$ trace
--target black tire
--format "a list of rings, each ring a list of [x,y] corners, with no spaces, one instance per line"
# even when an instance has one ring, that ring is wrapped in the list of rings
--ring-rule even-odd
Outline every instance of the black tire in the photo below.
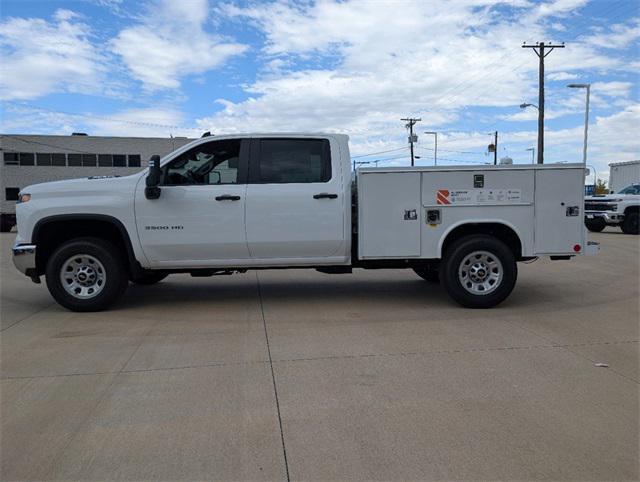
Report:
[[[119,250],[111,243],[95,238],[80,238],[63,243],[49,258],[46,268],[46,282],[50,293],[59,304],[72,311],[83,312],[101,311],[113,304],[124,292],[128,284],[128,275]],[[102,266],[103,270],[95,269],[104,275],[104,284],[100,284],[98,293],[88,298],[83,299],[76,295],[72,295],[63,284],[61,277],[63,268],[75,255],[81,261],[83,256],[97,260]]]
[[[600,218],[595,218],[593,219],[585,220],[585,225],[588,230],[592,232],[600,232],[604,230],[606,226],[604,219]]]
[[[514,254],[508,246],[493,236],[483,235],[470,235],[456,241],[447,249],[439,271],[441,283],[451,298],[464,307],[473,308],[492,308],[506,299],[514,288],[517,278],[517,266]],[[501,272],[501,277],[495,281],[496,285],[490,285],[486,294],[472,292],[473,281],[470,277],[472,268],[483,276],[488,276],[485,284],[491,282],[492,272],[497,268],[496,277]],[[479,263],[480,268],[476,268],[476,263],[470,265],[465,262],[475,258],[479,252],[484,253],[488,264],[485,268],[481,259]],[[464,274],[466,281],[467,287],[463,286],[461,279]],[[470,269],[465,272],[461,267],[463,263]]]
[[[419,276],[426,281],[434,283],[438,283],[440,279],[439,278],[439,274],[437,269],[425,266],[423,267],[419,267],[413,268],[413,271]]]
[[[167,277],[168,273],[163,272],[159,271],[147,271],[140,276],[131,277],[130,281],[135,284],[140,285],[152,285],[157,283],[161,281]]]
[[[640,214],[636,212],[631,212],[628,214],[626,214],[623,222],[621,226],[623,233],[636,235],[640,234]]]

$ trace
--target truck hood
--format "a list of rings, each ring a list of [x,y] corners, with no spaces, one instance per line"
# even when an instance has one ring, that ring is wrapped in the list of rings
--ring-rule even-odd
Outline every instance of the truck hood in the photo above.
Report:
[[[21,193],[27,193],[39,198],[46,197],[53,197],[78,196],[79,194],[94,195],[98,192],[117,190],[130,186],[134,186],[141,175],[139,172],[133,175],[120,177],[112,176],[98,176],[86,178],[80,178],[34,184],[21,189]]]
[[[640,200],[640,195],[620,194],[608,194],[610,195],[590,196],[586,196],[584,201],[591,202],[619,202],[635,200]]]

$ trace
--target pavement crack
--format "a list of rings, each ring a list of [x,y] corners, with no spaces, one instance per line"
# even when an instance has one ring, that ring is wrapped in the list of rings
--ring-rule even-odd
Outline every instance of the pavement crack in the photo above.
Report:
[[[287,454],[284,435],[280,406],[275,375],[270,347],[268,332],[264,310],[263,300],[258,272],[256,272],[257,291],[260,304],[262,318],[268,354],[274,392],[281,439],[286,476],[287,482],[290,482],[290,478]]]

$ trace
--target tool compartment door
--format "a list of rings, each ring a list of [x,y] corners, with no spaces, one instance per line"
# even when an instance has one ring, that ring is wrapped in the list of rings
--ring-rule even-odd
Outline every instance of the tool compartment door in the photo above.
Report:
[[[577,169],[562,168],[536,169],[535,196],[535,221],[534,244],[536,254],[576,254],[572,248],[577,244],[584,247],[583,238],[584,231],[583,224],[584,214],[583,210],[584,176],[584,169]],[[578,207],[577,215],[568,209]]]
[[[419,257],[421,253],[420,221],[421,205],[421,173],[415,172],[389,173],[390,172],[376,173],[359,173],[358,180],[359,226],[358,236],[359,258],[363,259],[382,258],[400,258]]]

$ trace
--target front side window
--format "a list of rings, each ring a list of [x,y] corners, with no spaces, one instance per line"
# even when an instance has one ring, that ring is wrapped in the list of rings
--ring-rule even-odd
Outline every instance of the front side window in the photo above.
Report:
[[[170,162],[164,169],[164,185],[204,185],[237,184],[241,140],[229,140],[215,141],[202,144],[191,149]]]
[[[263,183],[320,183],[329,181],[331,177],[331,163],[329,145],[329,141],[325,139],[261,139],[260,144],[260,149],[258,171],[258,182]]]
[[[634,184],[636,185],[631,185],[619,191],[619,194],[636,195],[640,195],[640,184]]]

